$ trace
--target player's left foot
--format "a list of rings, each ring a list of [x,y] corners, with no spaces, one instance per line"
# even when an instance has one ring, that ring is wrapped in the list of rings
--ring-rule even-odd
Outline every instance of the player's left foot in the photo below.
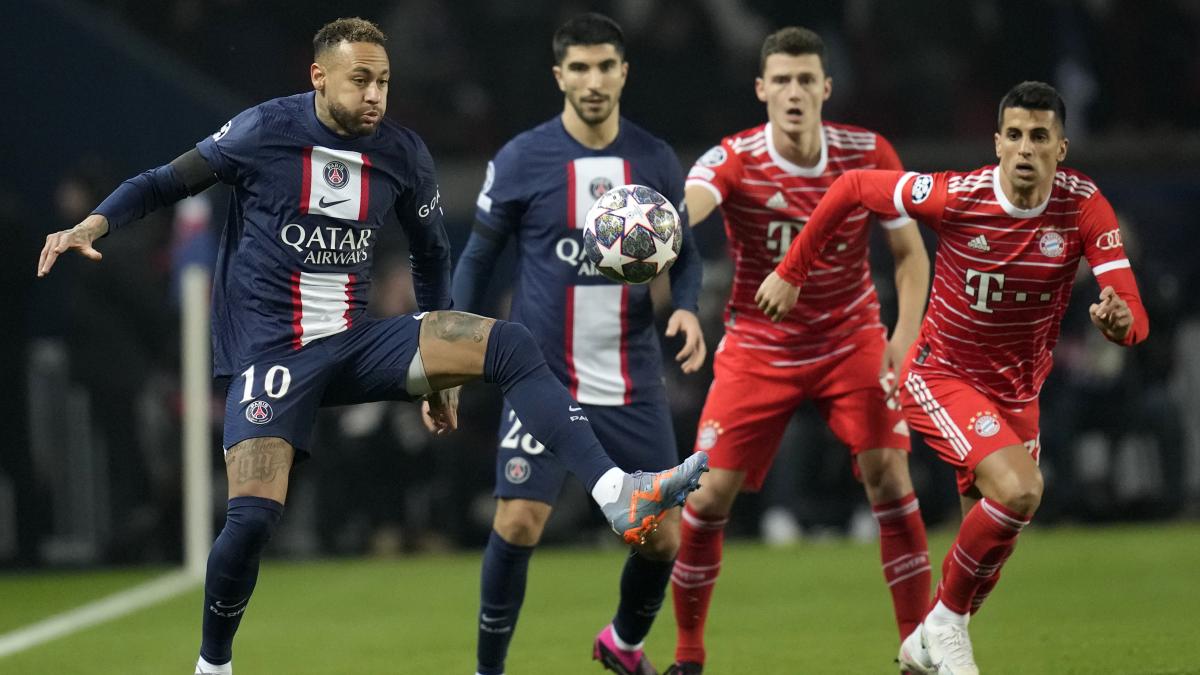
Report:
[[[220,665],[215,665],[206,661],[201,657],[197,662],[194,675],[232,675],[232,666],[231,662]]]
[[[614,639],[612,624],[601,630],[594,641],[593,650],[593,659],[599,661],[606,669],[621,675],[658,675],[657,671],[653,668],[642,649],[632,650],[624,650],[617,646]]]
[[[918,627],[904,639],[901,645],[897,659],[901,675],[936,675],[936,669],[930,657],[922,636],[923,624]]]
[[[972,646],[966,626],[951,623],[937,624],[926,622],[921,625],[922,641],[928,651],[931,662],[937,666],[933,672],[939,675],[979,675],[980,672],[974,660]]]
[[[616,500],[602,506],[601,510],[609,521],[614,531],[622,536],[625,542],[630,544],[643,543],[656,528],[669,509],[683,504],[688,493],[698,488],[700,475],[708,470],[708,454],[699,450],[675,468],[655,473],[638,472],[624,475],[620,493]]]

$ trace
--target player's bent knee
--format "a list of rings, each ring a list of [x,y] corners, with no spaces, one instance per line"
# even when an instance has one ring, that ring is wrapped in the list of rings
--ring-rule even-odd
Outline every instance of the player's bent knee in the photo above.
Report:
[[[999,481],[993,481],[991,493],[984,496],[994,499],[1013,511],[1031,516],[1038,509],[1042,497],[1044,484],[1040,471],[1035,471],[1030,473],[1012,474]]]
[[[488,341],[497,320],[463,312],[447,310],[428,313],[422,320],[419,338],[419,348],[426,376],[431,386],[436,390],[461,385],[483,375]]]
[[[908,468],[908,459],[906,451],[889,448],[883,448],[864,451],[857,455],[857,461],[862,483],[870,501],[874,504],[890,502],[901,498],[914,491]]]
[[[728,517],[734,502],[745,478],[744,472],[721,469],[712,469],[701,477],[699,489],[689,494],[686,500],[688,510],[703,518],[716,519]]]
[[[535,546],[539,542],[552,508],[547,504],[530,500],[503,499],[498,501],[496,514],[493,520],[493,529],[507,543],[519,546]]]

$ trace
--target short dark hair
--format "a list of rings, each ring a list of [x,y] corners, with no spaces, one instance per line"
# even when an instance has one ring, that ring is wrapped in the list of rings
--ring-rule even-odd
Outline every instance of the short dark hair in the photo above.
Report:
[[[1066,124],[1066,107],[1062,98],[1054,87],[1046,83],[1038,81],[1025,81],[1013,87],[1002,99],[999,106],[997,121],[997,130],[1002,130],[1005,110],[1009,108],[1022,108],[1032,110],[1044,110],[1053,111],[1061,129],[1065,132]]]
[[[322,27],[313,38],[314,60],[327,50],[334,48],[342,42],[360,42],[371,43],[383,46],[388,39],[381,29],[373,22],[358,17],[338,18]]]
[[[771,34],[764,40],[760,54],[760,74],[764,72],[767,59],[772,54],[783,53],[794,56],[809,54],[814,54],[818,56],[823,70],[828,75],[828,69],[826,64],[824,43],[820,36],[812,30],[797,26],[791,26],[780,29]]]
[[[614,20],[602,14],[589,12],[577,16],[569,20],[557,29],[553,36],[552,45],[556,64],[562,63],[570,46],[612,44],[619,55],[624,59],[625,45],[623,31]]]

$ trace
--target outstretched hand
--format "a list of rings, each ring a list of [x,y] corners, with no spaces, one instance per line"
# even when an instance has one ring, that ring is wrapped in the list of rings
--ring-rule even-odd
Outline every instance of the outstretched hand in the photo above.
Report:
[[[1105,286],[1099,296],[1099,302],[1090,305],[1089,312],[1092,323],[1096,326],[1107,339],[1116,342],[1122,342],[1128,334],[1133,325],[1133,315],[1127,303],[1117,294],[1112,286]]]
[[[675,357],[675,361],[681,363],[681,369],[683,373],[688,374],[698,371],[705,361],[707,350],[699,320],[693,312],[682,309],[676,309],[670,317],[665,333],[666,337],[673,337],[682,330],[684,338],[684,345]]]
[[[431,393],[424,398],[422,405],[422,419],[427,429],[435,435],[443,435],[457,429],[458,423],[458,408],[461,386],[458,386]]]
[[[761,284],[756,293],[755,300],[759,308],[774,322],[778,322],[791,311],[798,299],[800,288],[786,281],[773,270]]]
[[[108,231],[108,221],[103,215],[91,214],[73,228],[48,235],[40,256],[37,272],[39,278],[47,275],[59,256],[69,250],[76,249],[81,255],[96,262],[102,259],[102,254],[92,246],[93,242]]]

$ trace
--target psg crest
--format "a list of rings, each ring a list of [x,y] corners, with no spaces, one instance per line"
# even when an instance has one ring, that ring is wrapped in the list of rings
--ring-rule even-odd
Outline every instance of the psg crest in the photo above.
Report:
[[[271,406],[268,402],[261,400],[255,400],[247,406],[245,414],[246,419],[252,423],[261,425],[269,422],[273,416],[273,411]]]
[[[522,457],[514,457],[509,459],[505,466],[505,477],[510,483],[519,484],[526,482],[531,474],[531,467],[528,461]]]
[[[331,188],[340,189],[345,187],[349,179],[349,171],[346,164],[338,160],[334,160],[329,162],[324,166],[323,175],[325,181]]]
[[[593,199],[597,199],[608,191],[612,189],[613,185],[612,181],[605,177],[597,177],[590,182],[590,193]]]

